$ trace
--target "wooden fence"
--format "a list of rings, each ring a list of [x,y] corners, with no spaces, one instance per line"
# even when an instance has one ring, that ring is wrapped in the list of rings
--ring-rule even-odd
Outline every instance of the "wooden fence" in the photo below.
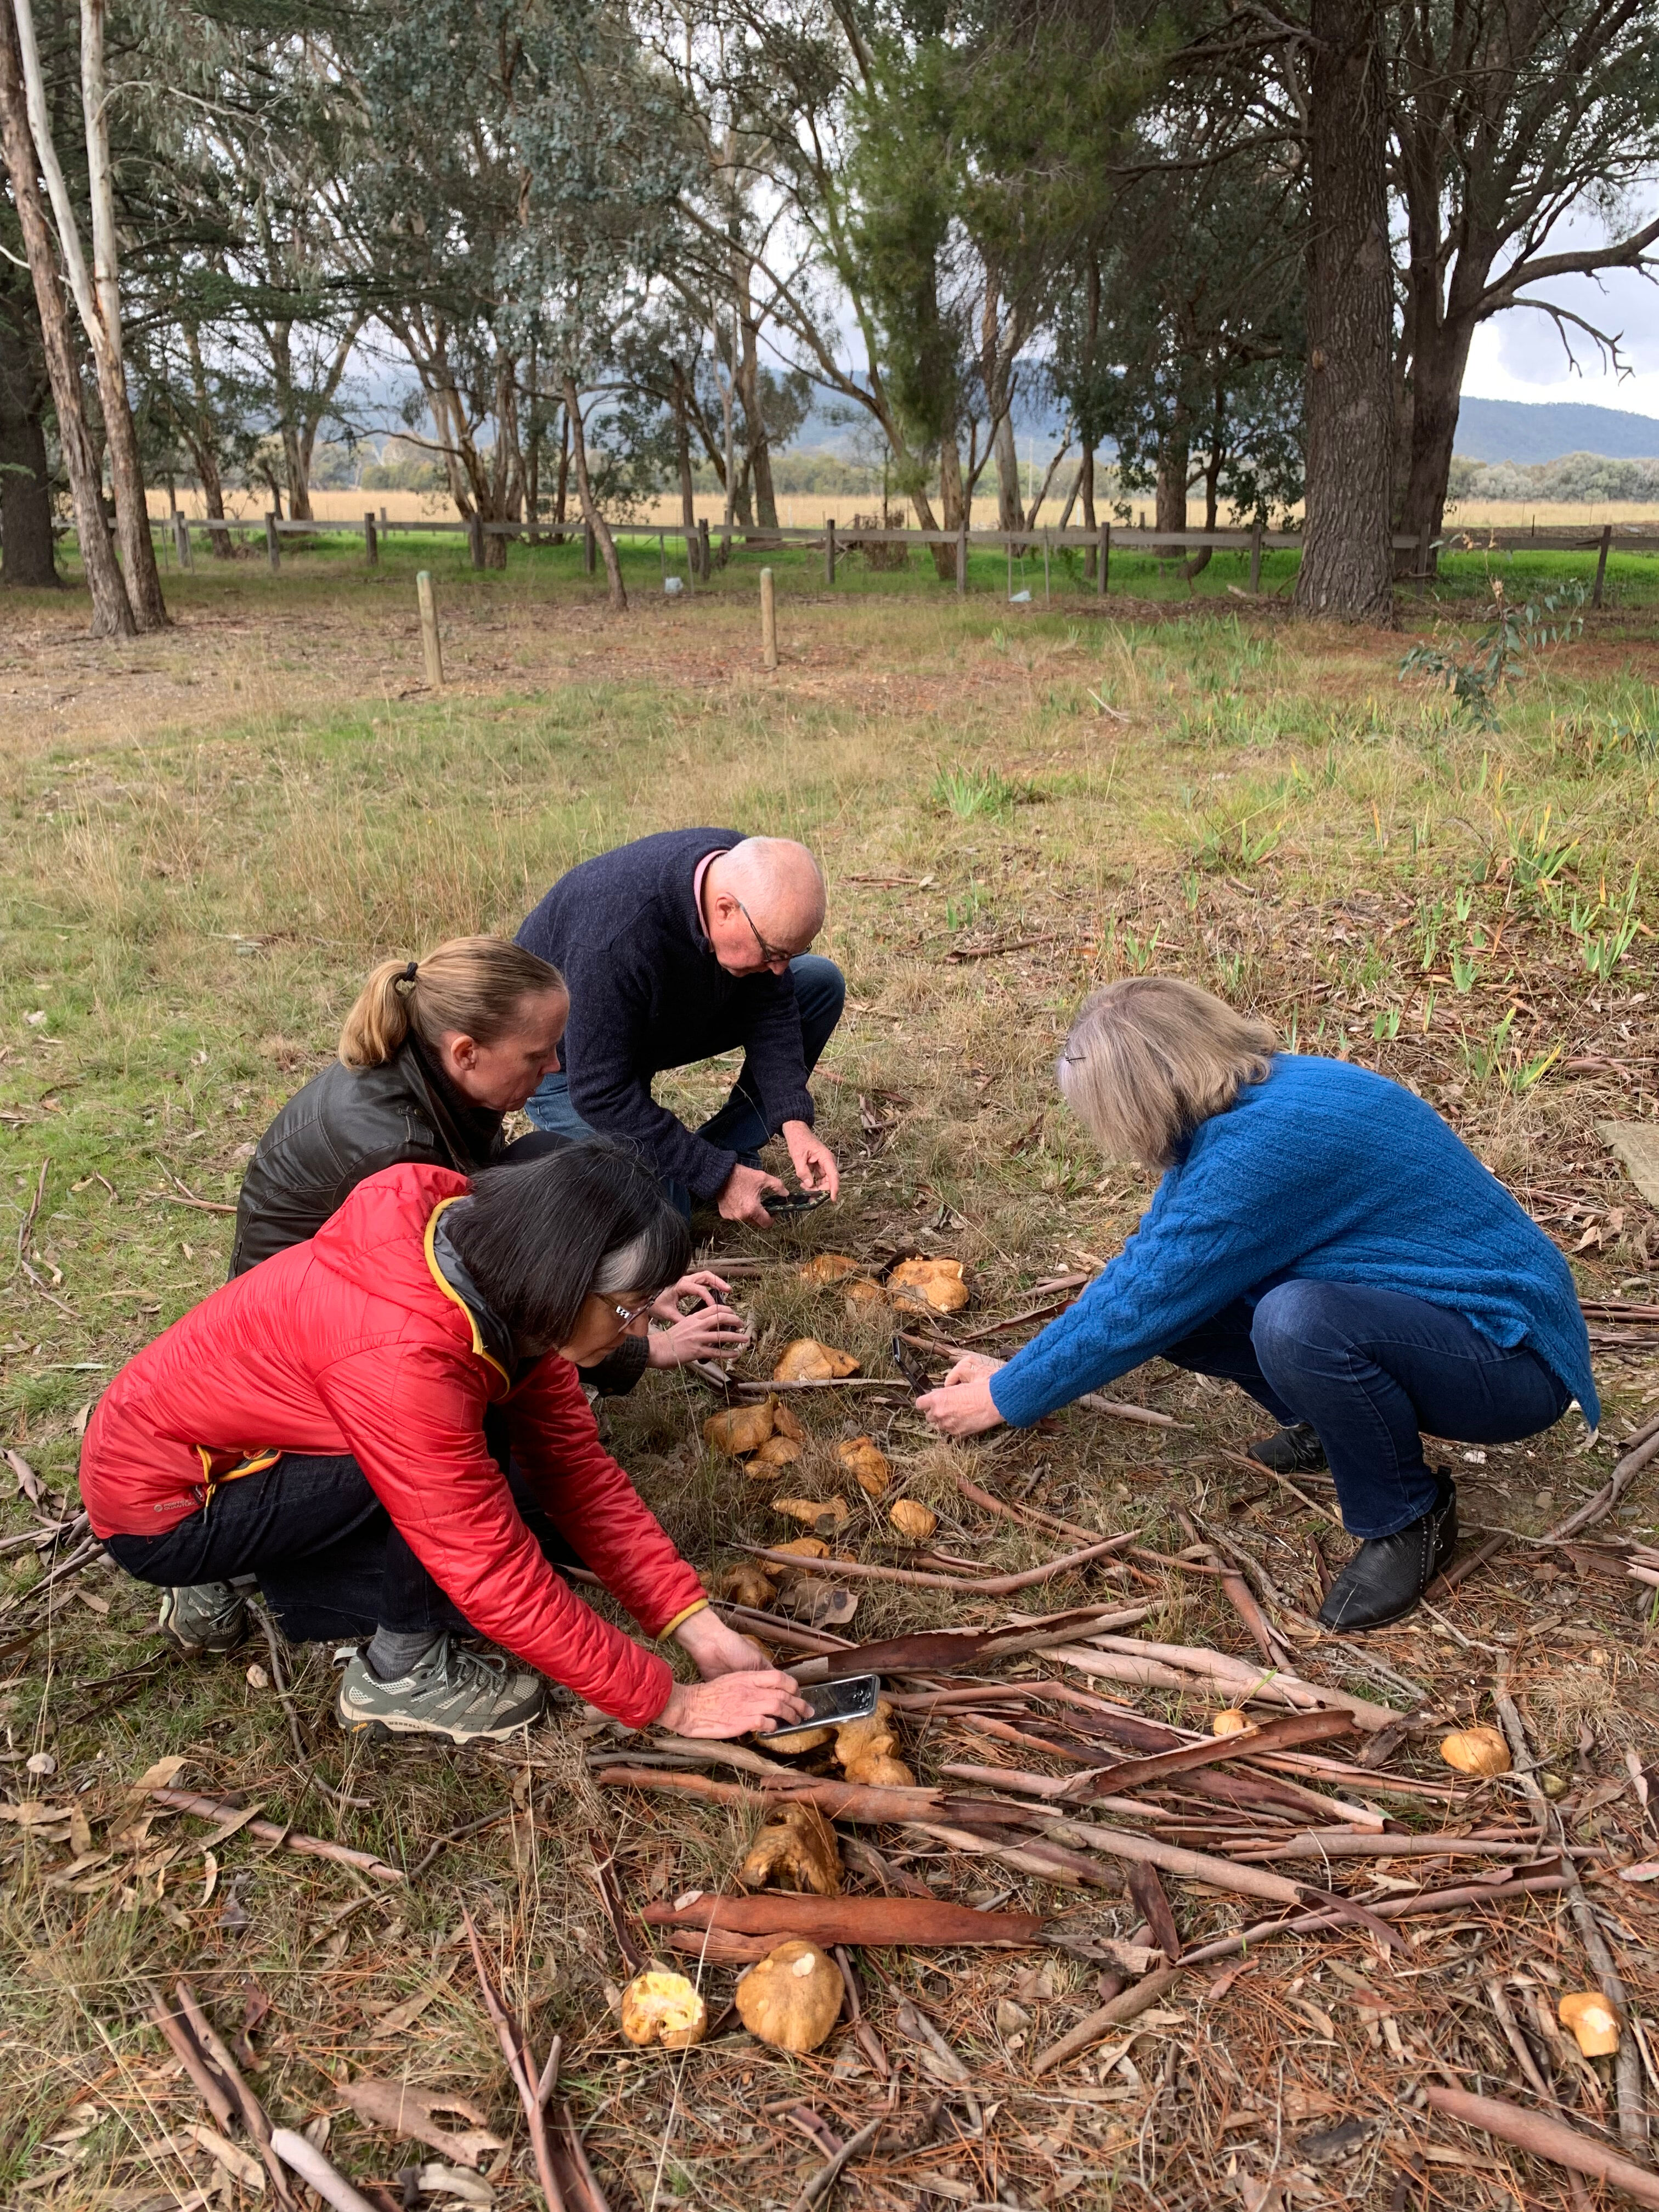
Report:
[[[1250,595],[1259,593],[1263,551],[1303,549],[1301,533],[1262,529],[1170,532],[1101,525],[1098,529],[1032,527],[1016,530],[842,528],[831,519],[819,527],[720,526],[722,561],[734,543],[763,551],[792,546],[823,554],[825,583],[835,586],[838,560],[868,545],[953,547],[956,590],[966,593],[970,551],[1003,550],[1007,561],[1011,599],[1014,561],[1042,554],[1048,597],[1053,553],[1074,550],[1088,555],[1097,594],[1107,596],[1112,552],[1147,551],[1173,556],[1200,549],[1249,552]],[[534,545],[581,539],[586,573],[597,570],[595,534],[582,523],[482,522],[476,515],[461,520],[390,520],[367,510],[362,520],[295,521],[268,514],[250,520],[186,518],[181,512],[152,522],[152,529],[171,535],[180,568],[192,567],[191,533],[219,532],[264,536],[270,568],[280,568],[282,537],[362,536],[368,564],[378,563],[380,539],[397,532],[465,534],[475,568],[483,568],[485,538],[495,536]],[[1409,575],[1420,596],[1431,578],[1430,556],[1437,551],[1594,551],[1597,556],[1590,605],[1601,607],[1609,552],[1659,554],[1659,526],[1606,526],[1588,532],[1567,527],[1445,530],[1437,540],[1429,532],[1391,538],[1393,550],[1416,556]],[[665,556],[667,539],[684,540],[686,580],[690,589],[713,580],[714,534],[706,520],[696,524],[611,523],[612,536],[656,538]]]

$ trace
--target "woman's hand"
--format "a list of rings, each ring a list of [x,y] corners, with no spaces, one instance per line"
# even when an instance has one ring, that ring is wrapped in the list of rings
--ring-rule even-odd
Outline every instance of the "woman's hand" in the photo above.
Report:
[[[948,1437],[967,1437],[999,1426],[1003,1420],[991,1395],[990,1380],[1004,1362],[974,1353],[964,1353],[951,1368],[943,1384],[916,1400],[919,1408],[936,1430]]]
[[[799,1697],[793,1676],[774,1668],[755,1644],[726,1625],[709,1607],[688,1617],[674,1632],[675,1639],[690,1654],[704,1680],[699,1686],[675,1686],[659,1718],[659,1724],[686,1736],[726,1739],[808,1717],[811,1708]]]
[[[653,1318],[670,1325],[681,1319],[680,1306],[682,1299],[696,1298],[707,1307],[717,1306],[731,1290],[731,1285],[712,1270],[696,1270],[686,1274],[663,1291],[653,1303],[651,1310]]]
[[[793,1676],[763,1665],[753,1652],[755,1670],[728,1673],[696,1686],[676,1685],[658,1718],[658,1724],[683,1736],[726,1740],[795,1723],[810,1716],[811,1707],[799,1696]]]
[[[671,1368],[697,1359],[730,1359],[744,1351],[752,1341],[747,1322],[741,1315],[728,1307],[713,1304],[678,1319],[670,1327],[648,1331],[648,1364],[654,1368]]]

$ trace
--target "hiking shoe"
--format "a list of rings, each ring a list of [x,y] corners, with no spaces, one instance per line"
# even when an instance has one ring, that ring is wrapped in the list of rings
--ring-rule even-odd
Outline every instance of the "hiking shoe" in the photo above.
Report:
[[[546,1701],[544,1683],[535,1672],[518,1668],[499,1655],[467,1650],[447,1632],[437,1638],[420,1661],[404,1675],[386,1682],[377,1678],[361,1653],[351,1656],[342,1673],[336,1710],[341,1726],[352,1733],[367,1730],[381,1739],[392,1735],[439,1735],[460,1746],[478,1740],[503,1741],[541,1717]]]
[[[1328,1455],[1313,1425],[1298,1423],[1281,1428],[1270,1437],[1251,1442],[1246,1448],[1248,1456],[1263,1466],[1285,1474],[1326,1468]]]
[[[198,1585],[168,1587],[164,1590],[158,1624],[161,1632],[183,1656],[192,1658],[227,1655],[243,1641],[249,1630],[248,1609],[242,1592],[224,1582],[213,1582]]]
[[[1444,1469],[1435,1469],[1439,1492],[1434,1506],[1416,1522],[1389,1537],[1364,1541],[1332,1583],[1316,1618],[1322,1626],[1338,1632],[1360,1632],[1389,1624],[1413,1612],[1455,1547],[1458,1533],[1455,1486]]]

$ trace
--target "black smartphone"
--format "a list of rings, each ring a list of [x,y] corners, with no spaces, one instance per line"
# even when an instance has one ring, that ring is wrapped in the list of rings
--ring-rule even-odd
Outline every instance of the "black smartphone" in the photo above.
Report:
[[[828,1191],[788,1193],[781,1196],[763,1193],[762,1201],[769,1215],[799,1213],[809,1212],[829,1200]]]
[[[811,1706],[811,1717],[770,1731],[757,1731],[757,1740],[779,1740],[817,1728],[832,1726],[874,1715],[880,1686],[879,1678],[872,1674],[848,1677],[834,1682],[801,1686],[799,1694]]]

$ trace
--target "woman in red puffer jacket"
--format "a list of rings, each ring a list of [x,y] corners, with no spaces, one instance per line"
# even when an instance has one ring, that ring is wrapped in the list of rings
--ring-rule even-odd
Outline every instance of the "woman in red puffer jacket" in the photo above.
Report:
[[[700,1583],[601,1443],[575,1370],[605,1358],[637,1315],[687,1267],[688,1232],[651,1176],[620,1149],[596,1142],[468,1179],[444,1168],[400,1164],[366,1179],[318,1234],[223,1285],[127,1364],[97,1405],[87,1431],[79,1479],[90,1522],[113,1557],[138,1578],[164,1586],[255,1577],[285,1632],[295,1640],[373,1635],[343,1674],[337,1712],[347,1728],[500,1740],[540,1715],[544,1674],[632,1727],[657,1720],[681,1733],[730,1737],[805,1711],[790,1676],[774,1671],[710,1610]],[[705,1678],[698,1686],[676,1685],[666,1662],[602,1620],[549,1564],[561,1538],[653,1638],[675,1637]],[[484,1414],[500,1406],[510,1435],[513,1474],[506,1474],[483,1439]],[[533,1673],[457,1642],[470,1632],[505,1647]]]

